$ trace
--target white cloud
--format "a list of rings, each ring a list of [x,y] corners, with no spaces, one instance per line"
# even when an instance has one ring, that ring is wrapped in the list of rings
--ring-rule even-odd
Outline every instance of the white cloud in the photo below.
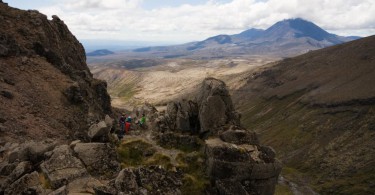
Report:
[[[203,39],[213,35],[238,33],[249,28],[266,28],[278,21],[289,18],[301,17],[311,21],[325,29],[341,35],[358,35],[365,36],[374,34],[375,24],[375,2],[371,0],[272,0],[265,1],[253,0],[234,0],[228,3],[221,3],[211,0],[203,4],[195,5],[184,4],[177,7],[166,7],[149,10],[141,8],[148,1],[136,0],[63,0],[51,7],[40,8],[40,11],[50,16],[55,14],[65,21],[73,33],[80,39],[111,39],[157,41],[178,41],[182,42]]]

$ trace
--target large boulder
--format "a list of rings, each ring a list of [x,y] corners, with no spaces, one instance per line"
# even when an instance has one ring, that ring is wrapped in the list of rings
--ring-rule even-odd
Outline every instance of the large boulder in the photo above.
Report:
[[[50,151],[55,147],[56,143],[51,141],[46,141],[40,142],[30,141],[20,145],[20,146],[15,148],[9,153],[8,160],[10,163],[18,161],[30,161],[35,164],[36,164],[44,160],[45,158],[44,154],[49,151]]]
[[[118,160],[117,154],[115,150],[110,144],[106,143],[77,143],[74,147],[74,151],[78,158],[82,160],[87,169],[92,175],[99,176],[105,176],[110,177],[116,174],[120,171],[120,164]]]
[[[105,121],[101,121],[100,123],[94,124],[90,127],[88,131],[88,135],[92,142],[93,141],[108,141],[110,130],[111,127],[107,125]]]
[[[167,108],[167,115],[169,120],[169,124],[170,128],[174,130],[185,131],[194,132],[198,132],[200,128],[200,124],[198,118],[198,106],[196,102],[189,100],[187,100],[183,99],[183,100],[176,102],[172,102],[168,103]]]
[[[70,182],[77,178],[88,174],[85,167],[79,159],[74,156],[72,151],[68,145],[60,145],[53,150],[50,158],[42,163],[40,167],[42,171],[46,176],[50,183],[53,188],[56,189]]]
[[[240,115],[235,110],[229,93],[225,83],[220,80],[212,78],[208,78],[204,80],[196,98],[199,108],[199,119],[201,127],[200,130],[201,133],[205,132],[209,132],[214,134],[223,126],[227,124],[236,125],[240,126]]]
[[[175,130],[189,132],[197,134],[205,135],[208,133],[212,135],[217,135],[220,130],[224,130],[231,126],[240,126],[240,114],[235,111],[229,92],[224,82],[213,78],[206,78],[203,82],[201,87],[194,101],[182,99],[181,101],[171,102],[167,105],[166,114],[163,116],[158,118],[157,125],[160,131],[170,130],[175,131]]]
[[[205,148],[207,173],[212,182],[216,184],[215,189],[222,194],[252,194],[271,195],[274,191],[278,176],[281,171],[281,163],[274,159],[265,161],[262,156],[267,155],[270,159],[271,155],[264,154],[262,147],[258,145],[244,144],[239,145],[226,142],[218,138],[213,139],[209,139],[205,141]],[[228,186],[228,182],[233,183]],[[242,184],[244,180],[246,183]]]

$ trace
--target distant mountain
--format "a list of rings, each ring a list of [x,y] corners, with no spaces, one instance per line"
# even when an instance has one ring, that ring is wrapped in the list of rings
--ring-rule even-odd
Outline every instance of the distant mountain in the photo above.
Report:
[[[103,56],[113,54],[115,53],[111,51],[106,49],[102,49],[100,50],[96,50],[92,52],[87,53],[86,56]]]
[[[151,47],[132,50],[135,52],[146,52],[150,55],[155,55],[159,57],[171,56],[184,57],[210,57],[212,58],[219,57],[255,55],[270,55],[282,57],[287,57],[305,53],[311,50],[314,50],[358,39],[360,37],[344,37],[329,33],[313,23],[300,18],[290,19],[277,22],[266,30],[256,29],[253,28],[234,35],[219,35],[208,38],[202,41],[194,42],[180,45],[161,47]]]

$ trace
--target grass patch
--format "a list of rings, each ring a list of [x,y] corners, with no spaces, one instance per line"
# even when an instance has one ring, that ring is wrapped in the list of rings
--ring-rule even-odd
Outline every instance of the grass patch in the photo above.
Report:
[[[289,188],[287,185],[279,184],[277,184],[275,189],[275,193],[273,194],[278,195],[293,195],[293,193]]]
[[[121,144],[117,149],[117,150],[120,160],[122,167],[128,167],[139,166],[145,164],[146,160],[152,156],[155,152],[151,144],[145,142],[141,140],[138,140],[134,141]]]
[[[204,164],[204,154],[201,152],[194,151],[196,152],[188,153],[181,153],[177,156],[177,160],[179,164],[179,168],[181,168],[185,174],[184,173],[183,181],[183,185],[181,189],[182,194],[204,194],[205,189],[207,188],[209,184],[209,180],[207,176],[205,175],[205,171],[204,166],[201,165]]]
[[[39,173],[39,180],[41,184],[44,189],[52,189],[52,186],[50,182],[46,177],[44,173]]]
[[[168,170],[171,170],[173,167],[170,157],[167,156],[159,153],[155,153],[152,157],[153,158],[149,158],[145,163],[147,165],[161,165]]]

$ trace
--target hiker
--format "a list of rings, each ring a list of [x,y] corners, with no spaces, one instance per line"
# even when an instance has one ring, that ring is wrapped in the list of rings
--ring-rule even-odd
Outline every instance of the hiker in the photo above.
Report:
[[[129,115],[126,119],[125,123],[125,127],[126,135],[130,129],[131,124],[132,120],[131,115]]]
[[[142,114],[142,116],[140,120],[139,119],[138,123],[141,128],[145,128],[144,127],[146,120],[145,114]]]
[[[125,125],[126,121],[126,117],[125,113],[123,113],[119,120],[120,132],[120,136],[118,137],[122,138],[124,136],[125,132],[125,128],[126,124]]]

